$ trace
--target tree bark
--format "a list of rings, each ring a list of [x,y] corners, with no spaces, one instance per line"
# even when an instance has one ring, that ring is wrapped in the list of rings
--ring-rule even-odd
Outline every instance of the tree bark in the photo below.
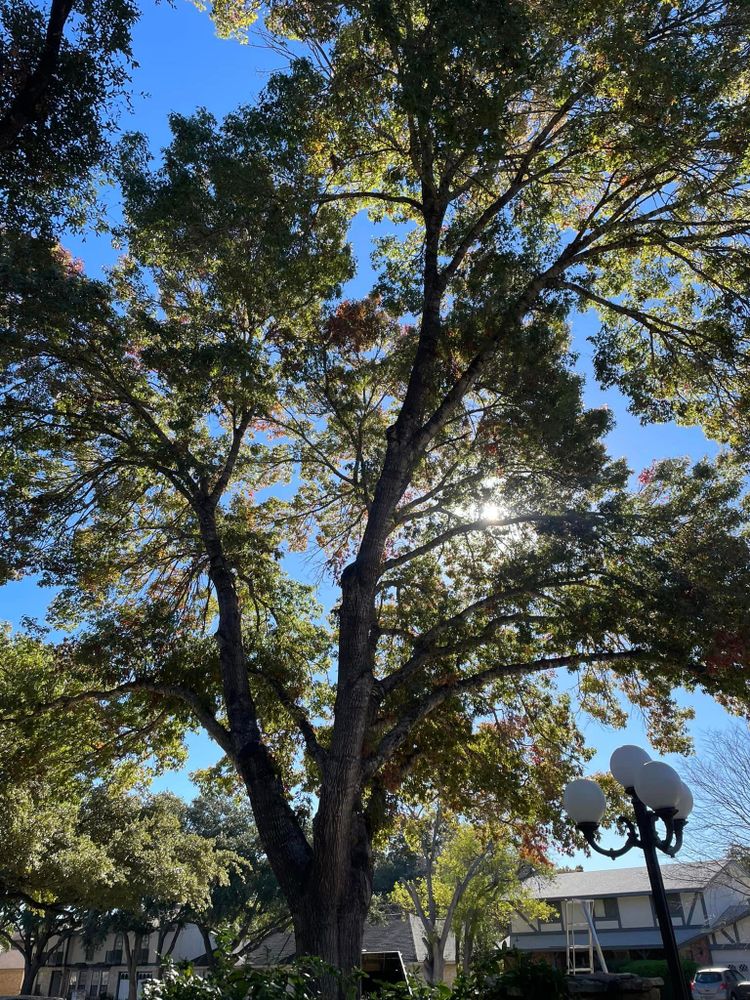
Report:
[[[142,934],[135,932],[133,938],[133,942],[132,947],[130,941],[130,932],[125,931],[123,935],[123,939],[128,973],[128,1000],[137,1000],[138,994],[137,968],[142,944]]]
[[[365,922],[371,899],[373,871],[370,830],[363,814],[359,812],[345,824],[354,833],[343,857],[319,858],[316,843],[316,862],[312,871],[324,872],[324,879],[309,884],[301,905],[292,910],[297,952],[298,956],[309,955],[320,959],[334,971],[321,977],[320,986],[324,996],[331,998],[358,995],[360,982],[357,973],[361,963]]]
[[[18,91],[11,102],[5,114],[0,117],[0,152],[14,148],[23,129],[33,121],[43,121],[46,117],[44,102],[52,85],[59,58],[65,24],[72,10],[73,0],[53,0],[47,26],[44,45],[36,67],[23,79]]]
[[[24,971],[21,989],[21,995],[32,995],[36,980],[41,964],[36,960],[24,955],[25,960],[24,967]]]

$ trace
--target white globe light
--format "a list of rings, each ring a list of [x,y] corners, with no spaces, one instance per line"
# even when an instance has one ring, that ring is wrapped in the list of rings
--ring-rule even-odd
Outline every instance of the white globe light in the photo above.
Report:
[[[686,819],[692,810],[694,803],[692,792],[688,786],[683,782],[681,782],[681,789],[679,798],[677,804],[677,812],[675,816],[676,819]]]
[[[633,745],[624,745],[614,751],[610,759],[610,771],[617,781],[625,788],[631,788],[635,786],[636,779],[643,765],[651,761],[649,754],[643,748]]]
[[[641,801],[654,810],[673,808],[677,806],[682,788],[682,782],[677,773],[670,765],[660,761],[650,761],[642,766],[635,782],[635,791]]]
[[[577,824],[584,823],[593,823],[598,824],[601,820],[606,809],[606,798],[598,783],[589,779],[577,779],[568,783],[565,789],[563,800],[563,807],[572,820]]]

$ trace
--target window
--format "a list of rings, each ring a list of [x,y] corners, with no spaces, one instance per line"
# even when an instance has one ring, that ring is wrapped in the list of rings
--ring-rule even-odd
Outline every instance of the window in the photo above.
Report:
[[[670,915],[673,920],[677,918],[684,920],[684,916],[681,897],[679,893],[671,893],[667,895],[667,901]]]
[[[721,983],[722,978],[720,972],[697,972],[694,982],[702,984],[716,984]]]
[[[550,914],[546,917],[541,919],[540,924],[547,924],[560,923],[562,918],[561,915],[561,907],[559,902],[551,902],[547,904],[551,910]]]
[[[90,962],[94,960],[96,950],[94,944],[90,943],[85,944],[84,953],[85,960]]]
[[[616,897],[606,897],[606,898],[594,900],[594,916],[599,919],[608,920],[619,920],[619,906]]]

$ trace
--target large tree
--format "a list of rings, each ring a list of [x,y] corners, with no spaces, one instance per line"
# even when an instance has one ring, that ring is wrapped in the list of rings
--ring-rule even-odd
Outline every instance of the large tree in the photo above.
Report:
[[[555,747],[579,742],[566,706],[556,700],[551,671],[577,671],[586,706],[611,719],[616,685],[653,715],[657,742],[674,727],[673,686],[699,687],[745,706],[750,566],[741,505],[741,474],[732,461],[655,463],[630,492],[627,470],[604,452],[610,414],[583,408],[566,322],[576,304],[600,310],[599,374],[622,385],[644,417],[698,420],[743,456],[747,406],[748,189],[746,172],[748,12],[743,4],[705,0],[594,3],[380,0],[376,2],[272,4],[270,28],[308,41],[310,54],[273,79],[259,103],[217,123],[206,113],[171,120],[175,138],[154,170],[136,138],[123,156],[127,254],[106,285],[86,280],[70,262],[4,234],[3,561],[10,573],[34,571],[61,587],[51,613],[78,633],[56,651],[62,693],[24,703],[37,722],[88,698],[111,713],[134,711],[153,732],[162,718],[202,724],[224,751],[247,788],[264,848],[289,904],[299,947],[347,970],[357,964],[372,882],[372,841],[404,780],[417,792],[438,770],[456,798],[494,797],[510,812],[529,794],[524,769]],[[345,241],[350,215],[363,209],[388,223],[377,244],[378,289],[360,303],[337,297],[352,268]],[[338,592],[330,629],[307,589],[284,575],[283,556],[310,539]],[[550,770],[546,804],[553,813],[560,769]],[[216,8],[231,23],[249,7],[225,2]]]

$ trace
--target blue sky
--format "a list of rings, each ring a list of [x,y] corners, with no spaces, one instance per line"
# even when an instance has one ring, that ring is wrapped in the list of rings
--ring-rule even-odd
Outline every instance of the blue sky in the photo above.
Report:
[[[251,102],[273,70],[283,65],[283,57],[267,48],[216,39],[209,18],[185,0],[155,5],[145,0],[145,10],[134,34],[134,52],[138,67],[135,72],[132,111],[123,118],[122,127],[145,132],[155,152],[169,140],[167,116],[172,111],[188,114],[202,105],[219,117],[243,103]],[[586,402],[591,406],[608,405],[616,415],[616,426],[607,440],[613,456],[624,456],[636,473],[657,458],[686,455],[696,459],[716,453],[716,447],[697,429],[665,425],[644,427],[628,413],[621,397],[614,391],[603,392],[592,380],[588,336],[596,329],[594,316],[578,317],[573,328],[575,349],[580,353],[580,368],[587,373]],[[0,618],[17,626],[22,616],[42,617],[51,594],[36,587],[33,581],[22,581],[0,589]],[[635,714],[625,731],[613,731],[594,721],[584,723],[589,744],[599,749],[591,770],[606,769],[611,750],[625,742],[648,744],[642,720]],[[186,796],[193,793],[186,771],[209,764],[219,757],[215,747],[201,734],[190,738],[190,761],[185,773],[167,775],[158,783]],[[99,276],[102,266],[116,259],[107,236],[76,236],[67,241],[70,249],[84,260],[88,274]],[[728,715],[709,697],[681,695],[680,701],[696,708],[696,720],[691,728],[699,745],[703,732],[728,725]],[[368,291],[371,274],[368,263],[367,224],[357,219],[351,237],[364,267],[347,292],[353,296]],[[609,863],[601,859],[587,859],[581,855],[574,861],[596,869]],[[312,566],[300,559],[297,566],[302,575],[312,574]],[[629,855],[618,863],[625,865],[641,863],[639,858]]]

